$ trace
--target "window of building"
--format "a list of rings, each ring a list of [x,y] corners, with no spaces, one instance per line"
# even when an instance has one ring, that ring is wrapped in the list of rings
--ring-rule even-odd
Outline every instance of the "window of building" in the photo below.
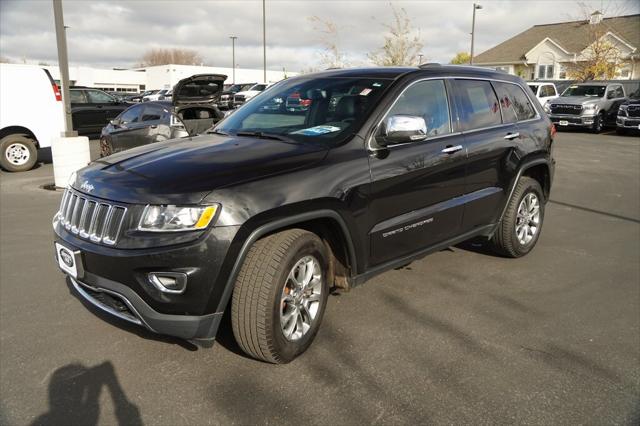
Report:
[[[539,65],[538,68],[538,79],[553,79],[554,73],[554,66],[552,65]]]
[[[488,81],[471,80],[456,80],[456,84],[462,117],[462,126],[464,130],[476,129],[501,124],[502,121],[498,99],[491,85]]]

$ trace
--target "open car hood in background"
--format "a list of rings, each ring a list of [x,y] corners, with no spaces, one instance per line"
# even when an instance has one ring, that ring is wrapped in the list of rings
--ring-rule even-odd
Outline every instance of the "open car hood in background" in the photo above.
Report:
[[[172,101],[173,105],[197,104],[206,103],[212,103],[217,101],[223,91],[223,85],[228,76],[217,74],[198,74],[181,80],[174,86],[173,90]]]

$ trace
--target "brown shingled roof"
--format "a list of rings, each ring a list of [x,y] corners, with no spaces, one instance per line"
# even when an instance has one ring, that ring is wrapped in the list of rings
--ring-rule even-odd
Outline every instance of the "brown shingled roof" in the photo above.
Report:
[[[474,57],[474,64],[493,63],[514,63],[523,61],[525,54],[543,40],[548,37],[557,43],[566,50],[572,53],[579,53],[589,45],[589,35],[590,25],[588,20],[550,24],[536,25],[496,46]],[[603,31],[610,31],[634,47],[640,48],[640,14],[602,19],[601,24],[594,24],[604,27]]]

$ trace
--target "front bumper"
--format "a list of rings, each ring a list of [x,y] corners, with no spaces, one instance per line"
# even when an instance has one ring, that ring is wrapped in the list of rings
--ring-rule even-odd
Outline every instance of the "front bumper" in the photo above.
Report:
[[[573,127],[589,127],[593,125],[596,119],[596,115],[582,115],[556,114],[550,114],[549,117],[553,123],[557,126],[562,127],[568,126]]]
[[[618,116],[616,122],[617,128],[631,129],[640,130],[640,117],[630,117]]]
[[[211,228],[203,237],[191,243],[152,249],[119,249],[115,247],[107,247],[81,239],[56,226],[54,241],[76,254],[80,267],[77,279],[69,276],[77,294],[83,299],[114,316],[142,326],[154,332],[186,339],[211,339],[215,337],[224,309],[219,308],[227,281],[225,274],[221,272],[237,227]],[[179,294],[170,294],[159,290],[149,282],[148,273],[155,272],[179,272],[187,276],[186,290]]]

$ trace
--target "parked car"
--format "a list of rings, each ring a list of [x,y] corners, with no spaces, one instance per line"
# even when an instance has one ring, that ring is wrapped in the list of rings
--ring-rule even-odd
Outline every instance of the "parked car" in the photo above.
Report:
[[[247,90],[241,91],[236,93],[233,98],[233,107],[238,107],[240,106],[269,87],[269,84],[263,83],[259,83],[252,86]]]
[[[287,363],[307,349],[319,329],[331,288],[349,289],[383,272],[474,237],[485,237],[500,254],[517,258],[532,251],[540,235],[554,172],[553,145],[554,127],[522,79],[491,70],[470,67],[429,65],[418,68],[376,68],[335,70],[284,79],[220,122],[210,134],[141,147],[100,159],[77,173],[72,179],[53,221],[57,262],[79,296],[111,314],[159,333],[203,341],[214,339],[225,309],[230,309],[231,324],[238,345],[250,356],[272,363]],[[262,108],[297,92],[311,102],[307,114]],[[335,93],[341,99],[330,102]]]
[[[100,140],[101,156],[105,156],[128,149],[139,146],[187,136],[194,136],[207,130],[225,116],[216,106],[219,96],[219,92],[226,77],[225,75],[201,74],[180,81],[175,87],[174,94],[172,101],[152,101],[133,105],[119,115],[103,128]]]
[[[233,108],[233,98],[236,93],[248,90],[257,83],[244,83],[242,84],[237,84],[229,85],[221,94],[219,104],[219,108],[226,109]]]
[[[129,92],[108,91],[105,93],[107,93],[115,98],[119,101],[122,102],[127,102],[128,97],[134,96],[134,93],[130,92]]]
[[[130,96],[125,99],[127,102],[136,103],[142,102],[142,99],[146,96],[156,92],[152,90],[148,90],[141,93],[131,96]]]
[[[607,125],[613,125],[616,121],[618,107],[625,100],[626,96],[622,84],[616,83],[606,83],[591,82],[570,85],[561,96],[547,103],[544,107],[551,119],[559,128],[566,127],[581,127],[590,129],[593,133],[599,133]]]
[[[558,97],[558,91],[554,83],[532,82],[528,82],[527,84],[534,94],[538,99],[543,106],[548,102]]]
[[[640,129],[640,89],[639,89],[629,95],[629,99],[621,104],[618,110],[616,125],[616,130],[618,134],[625,134],[629,132],[637,133]]]
[[[146,95],[142,98],[142,102],[157,101],[164,97],[170,90],[171,89],[163,89],[161,90],[153,91],[153,93]]]
[[[98,135],[103,127],[110,121],[131,105],[131,103],[118,100],[118,99],[101,90],[86,87],[76,86],[70,87],[70,97],[73,125],[73,129],[77,131],[79,135]]]
[[[169,89],[166,93],[160,96],[159,96],[158,100],[162,101],[162,100],[166,101],[170,101],[172,100],[173,90],[171,89]]]
[[[50,148],[52,139],[60,136],[64,129],[62,98],[58,87],[47,70],[41,67],[28,65],[0,64],[0,165],[2,169],[12,172],[17,172],[29,170],[35,165],[42,150]]]

